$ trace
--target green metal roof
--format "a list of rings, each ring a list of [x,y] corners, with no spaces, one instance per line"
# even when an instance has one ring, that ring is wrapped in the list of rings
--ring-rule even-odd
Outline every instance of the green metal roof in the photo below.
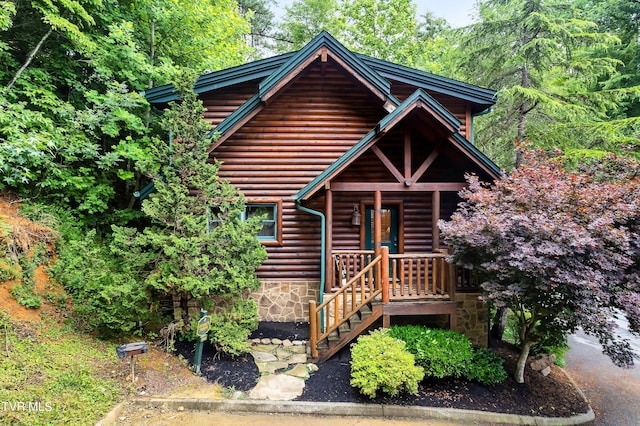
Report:
[[[193,86],[195,93],[204,93],[222,88],[231,86],[253,80],[261,80],[272,74],[296,52],[291,52],[286,54],[260,60],[230,68],[201,75],[196,81]],[[151,104],[164,103],[170,102],[178,99],[178,95],[175,91],[173,84],[167,84],[162,86],[151,88],[142,93]]]
[[[299,201],[311,195],[325,182],[329,179],[346,164],[355,159],[365,151],[371,141],[381,133],[387,131],[389,126],[396,122],[396,119],[411,110],[415,108],[418,102],[423,102],[431,108],[447,123],[451,125],[456,129],[453,134],[454,138],[469,155],[477,160],[491,171],[497,176],[501,175],[501,170],[472,144],[458,133],[460,126],[460,122],[447,110],[434,99],[421,89],[418,89],[393,111],[386,116],[363,138],[313,180],[292,197],[294,200]]]
[[[364,55],[357,54],[363,61],[382,76],[389,79],[416,86],[422,89],[439,93],[470,101],[476,105],[474,113],[482,111],[495,104],[497,100],[496,91],[440,76],[423,71]]]
[[[382,92],[390,95],[389,89],[390,85],[389,79],[416,86],[423,89],[463,99],[473,103],[473,112],[476,113],[484,110],[495,104],[497,100],[495,91],[397,64],[360,54],[354,54],[337,41],[327,32],[323,31],[301,50],[284,54],[213,72],[200,76],[194,84],[194,93],[204,93],[233,85],[255,80],[262,80],[259,85],[259,94],[263,94],[288,75],[298,63],[324,45],[337,54],[350,66]],[[178,98],[172,83],[147,90],[143,93],[148,101],[153,104],[167,103]]]

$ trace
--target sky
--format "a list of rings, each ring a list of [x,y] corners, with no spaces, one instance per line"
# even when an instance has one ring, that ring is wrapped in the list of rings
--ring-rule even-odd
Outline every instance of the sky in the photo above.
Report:
[[[472,20],[470,16],[472,12],[474,4],[477,0],[414,0],[418,10],[418,15],[421,16],[428,10],[432,12],[437,17],[445,18],[453,27],[458,27],[470,24]],[[279,8],[284,12],[284,7],[291,4],[293,0],[277,0]],[[277,11],[275,15],[280,15]]]
[[[428,10],[432,12],[437,17],[445,18],[453,27],[461,27],[469,24],[473,21],[470,16],[473,10],[473,6],[477,0],[414,0],[414,2],[417,6],[418,10],[418,15],[421,16]]]

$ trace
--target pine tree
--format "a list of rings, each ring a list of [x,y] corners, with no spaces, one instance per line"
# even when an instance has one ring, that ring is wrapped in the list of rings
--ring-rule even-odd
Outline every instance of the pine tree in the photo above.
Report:
[[[141,170],[153,180],[156,190],[143,204],[142,209],[152,224],[129,241],[155,255],[147,267],[146,285],[163,295],[170,296],[186,308],[191,300],[210,312],[212,320],[210,339],[219,351],[232,355],[237,355],[247,350],[246,341],[249,333],[257,327],[257,307],[248,294],[257,289],[260,284],[255,271],[266,258],[266,252],[256,237],[260,227],[260,218],[244,221],[239,218],[245,207],[244,197],[231,184],[218,178],[219,162],[208,163],[208,149],[212,141],[206,137],[209,127],[202,117],[204,107],[187,84],[178,88],[182,99],[171,104],[164,114],[162,125],[172,136],[172,143],[157,141],[148,160],[138,164]],[[187,331],[193,331],[198,319],[189,309],[183,309],[183,320]]]

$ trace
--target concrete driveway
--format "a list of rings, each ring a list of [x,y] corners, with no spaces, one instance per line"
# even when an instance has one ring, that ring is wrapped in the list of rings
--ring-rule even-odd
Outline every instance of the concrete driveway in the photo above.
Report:
[[[595,338],[581,332],[569,337],[570,350],[566,356],[566,369],[586,395],[596,415],[596,419],[589,424],[595,425],[628,426],[640,426],[640,360],[636,359],[636,366],[631,369],[623,369],[615,366],[607,356],[603,355],[601,347]],[[640,338],[634,336],[629,333],[626,321],[619,321],[620,335],[629,339],[636,354],[640,354]]]

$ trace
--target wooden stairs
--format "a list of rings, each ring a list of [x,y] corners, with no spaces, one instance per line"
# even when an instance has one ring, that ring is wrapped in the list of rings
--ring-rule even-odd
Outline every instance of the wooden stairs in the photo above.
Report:
[[[317,347],[318,355],[315,361],[320,363],[326,361],[364,332],[384,314],[381,303],[368,303],[350,317],[339,327],[327,336],[327,338],[317,343]]]
[[[311,358],[316,362],[322,362],[330,358],[364,332],[382,317],[382,327],[389,327],[391,315],[422,315],[445,314],[449,315],[451,328],[456,329],[455,270],[450,266],[437,268],[432,264],[431,275],[425,269],[415,268],[422,271],[422,280],[418,273],[414,281],[410,274],[408,284],[423,282],[422,293],[414,291],[403,292],[404,282],[395,278],[396,272],[396,263],[392,269],[394,288],[390,292],[390,267],[388,248],[383,247],[380,254],[363,267],[355,276],[347,278],[345,283],[318,305],[312,300],[309,304],[310,334],[309,345]],[[438,294],[425,292],[426,287],[439,289]],[[428,286],[427,277],[435,281],[432,286]],[[444,254],[439,254],[440,261],[444,263]],[[414,270],[410,259],[409,270]],[[398,282],[402,284],[398,291]]]
[[[329,358],[363,332],[372,324],[383,315],[383,309],[381,303],[389,303],[389,275],[388,250],[385,246],[381,253],[339,289],[318,306],[314,300],[309,303],[310,331],[310,346],[311,356],[317,363]]]

